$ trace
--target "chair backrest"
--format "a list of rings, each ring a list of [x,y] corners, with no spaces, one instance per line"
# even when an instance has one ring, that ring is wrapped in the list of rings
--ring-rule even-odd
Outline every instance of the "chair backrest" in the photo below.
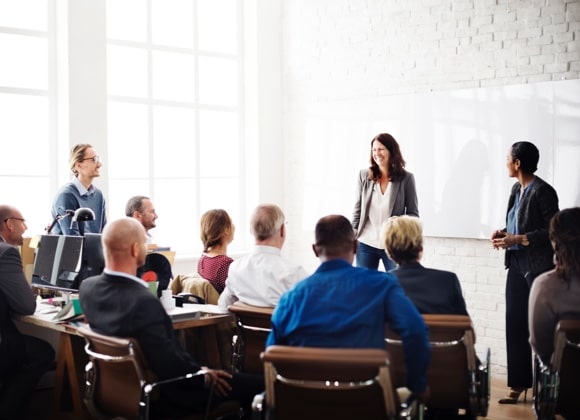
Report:
[[[177,295],[181,293],[186,293],[198,296],[205,300],[205,303],[216,305],[218,302],[219,294],[212,284],[207,280],[202,277],[197,272],[195,273],[182,275],[182,274],[177,275],[170,283],[169,287],[172,291],[173,295]]]
[[[86,386],[85,403],[93,415],[98,418],[119,416],[129,419],[136,419],[144,415],[139,412],[143,397],[143,387],[154,379],[153,374],[148,369],[138,343],[133,339],[120,338],[103,335],[82,327],[79,331],[86,341],[85,350],[90,359],[86,369]]]
[[[578,374],[580,370],[580,320],[561,320],[557,325],[554,337],[554,351],[551,361],[551,366],[541,367],[541,363],[537,359],[534,389],[534,408],[539,419],[553,419],[556,413],[566,418],[576,418],[580,412],[580,378]]]
[[[266,390],[266,410],[278,420],[304,418],[363,419],[392,419],[398,415],[398,402],[390,380],[388,352],[381,349],[341,349],[280,346],[269,346],[261,356],[264,363]]]
[[[238,332],[233,352],[233,367],[239,371],[259,374],[263,373],[263,364],[260,359],[260,355],[265,349],[266,340],[271,330],[271,318],[274,308],[270,307],[259,307],[243,303],[238,301],[229,306],[228,310],[236,315]]]
[[[487,357],[486,365],[481,366],[477,358],[474,345],[475,337],[470,316],[458,315],[424,314],[423,318],[429,329],[429,338],[431,346],[431,358],[427,374],[428,383],[430,388],[430,396],[427,406],[432,408],[463,409],[471,416],[486,416],[489,400],[489,351]],[[391,356],[393,381],[395,387],[405,386],[405,374],[404,355],[401,338],[386,325],[386,347]]]

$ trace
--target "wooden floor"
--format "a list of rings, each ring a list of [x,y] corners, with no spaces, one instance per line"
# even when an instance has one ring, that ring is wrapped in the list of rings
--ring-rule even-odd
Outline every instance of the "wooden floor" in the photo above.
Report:
[[[484,419],[499,420],[509,420],[513,419],[524,420],[531,420],[536,419],[535,414],[533,409],[531,388],[528,392],[527,397],[527,401],[524,403],[521,395],[519,403],[512,405],[505,405],[499,404],[496,402],[507,394],[507,387],[504,380],[500,380],[492,379],[490,393],[490,403],[487,417]]]
[[[492,380],[491,388],[490,405],[488,415],[485,419],[496,420],[531,420],[535,419],[532,403],[531,389],[528,393],[526,404],[522,401],[514,405],[501,405],[496,402],[506,394],[506,388],[504,380]],[[27,414],[22,420],[28,420],[49,419],[52,412],[53,402],[53,389],[50,388],[42,390],[37,390],[31,403]]]

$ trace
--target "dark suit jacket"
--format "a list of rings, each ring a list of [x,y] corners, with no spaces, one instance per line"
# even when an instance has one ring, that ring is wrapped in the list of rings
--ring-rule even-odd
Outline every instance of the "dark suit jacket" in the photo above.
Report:
[[[80,285],[79,296],[82,309],[92,329],[106,335],[137,338],[149,366],[160,379],[174,377],[197,371],[202,367],[180,346],[173,329],[172,322],[158,298],[151,293],[149,289],[130,278],[103,273],[103,274],[85,279]],[[162,386],[162,395],[166,398],[176,395],[175,388],[194,388],[200,391],[203,387],[203,376],[199,376],[185,384],[168,387],[165,393]],[[207,392],[189,392],[189,399],[199,398],[201,405],[207,399]]]
[[[34,313],[36,306],[35,297],[24,275],[20,253],[17,248],[5,242],[0,237],[0,373],[17,370],[24,361],[24,339],[14,324],[11,317],[15,314],[28,315]]]
[[[427,268],[423,267],[420,263],[416,262],[400,266],[390,272],[396,276],[409,299],[414,303],[420,313],[425,314],[445,314],[468,315],[465,303],[459,281],[456,275],[451,272]]]
[[[529,246],[521,248],[526,251],[529,271],[534,276],[553,268],[553,250],[548,236],[550,219],[559,211],[557,194],[553,187],[540,178],[536,176],[535,180],[521,200],[518,215],[518,219],[519,223],[518,227],[520,234],[526,234],[529,241]],[[516,196],[520,190],[520,185],[517,181],[512,188],[508,204],[508,211],[514,206]],[[505,262],[506,268],[509,268],[509,255],[510,251],[506,251]]]

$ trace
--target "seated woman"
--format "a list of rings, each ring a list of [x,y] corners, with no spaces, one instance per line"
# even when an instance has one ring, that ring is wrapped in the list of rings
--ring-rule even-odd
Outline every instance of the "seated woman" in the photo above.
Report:
[[[213,285],[217,292],[221,294],[225,287],[225,282],[228,275],[229,266],[234,260],[227,255],[227,248],[234,238],[234,232],[235,228],[230,217],[226,211],[221,209],[213,209],[204,213],[201,218],[201,222],[200,237],[204,247],[202,256],[199,260],[197,269],[199,275],[206,279]]]
[[[555,252],[555,269],[544,273],[537,277],[532,285],[529,299],[528,316],[530,335],[530,342],[534,351],[545,364],[549,364],[554,348],[554,335],[557,323],[562,319],[580,319],[580,206],[559,211],[551,219],[549,230],[549,237]]]
[[[399,266],[389,272],[396,276],[409,299],[414,303],[420,313],[425,314],[445,314],[468,315],[460,284],[456,275],[451,272],[427,268],[423,267],[419,262],[423,252],[422,226],[418,218],[406,215],[390,217],[383,226],[381,239],[389,256]]]

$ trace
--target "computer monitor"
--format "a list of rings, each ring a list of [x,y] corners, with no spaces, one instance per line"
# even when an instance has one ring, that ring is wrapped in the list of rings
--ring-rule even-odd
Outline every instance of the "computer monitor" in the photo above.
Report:
[[[83,242],[83,238],[79,236],[57,235],[42,235],[39,242],[36,252],[32,279],[32,283],[35,285],[51,288],[71,290],[73,281],[75,280],[80,268],[80,259]]]
[[[102,235],[97,233],[85,233],[83,243],[81,260],[81,264],[79,272],[71,286],[73,289],[78,289],[82,280],[88,277],[101,274],[105,266],[104,256],[103,252],[102,241],[101,242]]]

